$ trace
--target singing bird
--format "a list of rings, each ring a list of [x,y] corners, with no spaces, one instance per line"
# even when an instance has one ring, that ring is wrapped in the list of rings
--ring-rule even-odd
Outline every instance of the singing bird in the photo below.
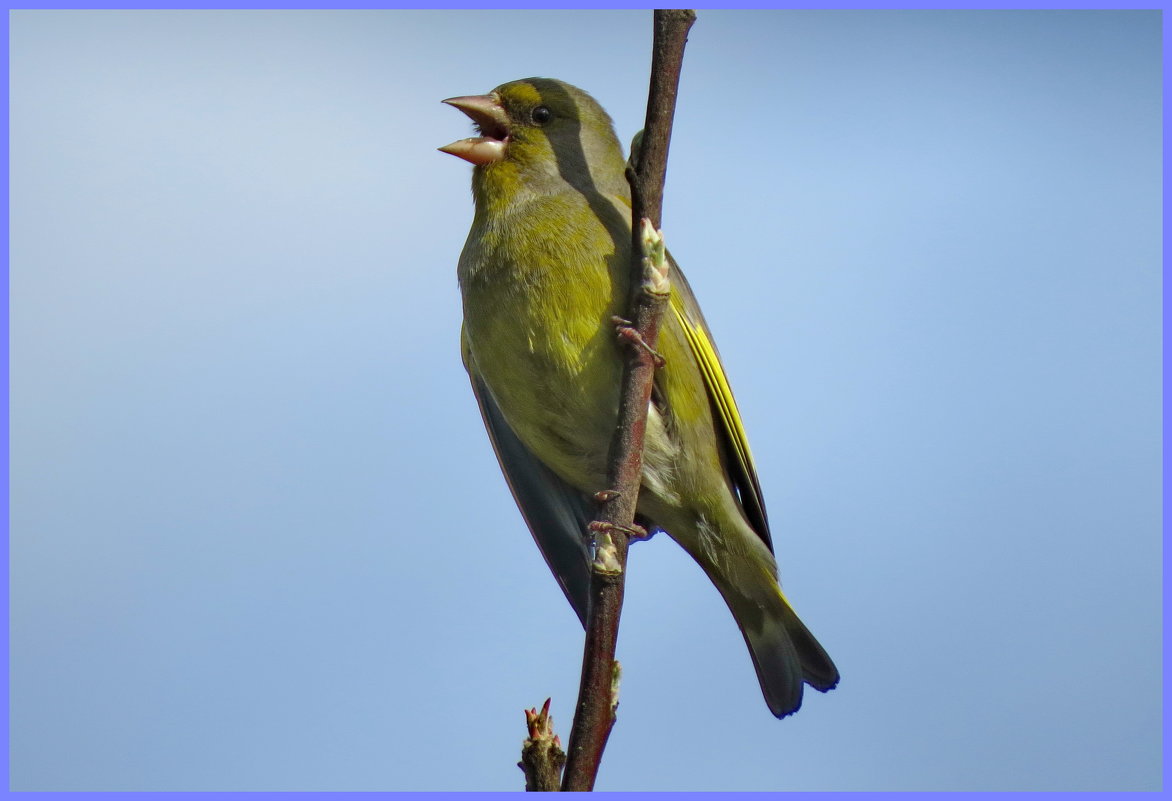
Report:
[[[518,505],[552,571],[583,624],[588,612],[591,552],[587,524],[596,516],[595,492],[606,489],[608,448],[616,424],[622,361],[612,318],[625,314],[630,285],[631,203],[622,150],[607,112],[586,92],[556,79],[530,78],[503,84],[486,95],[454,97],[443,101],[470,116],[479,135],[438,148],[473,164],[474,219],[457,267],[463,305],[462,357],[497,457]],[[662,324],[657,349],[666,362],[656,371],[648,418],[637,521],[649,529],[665,530],[704,570],[726,601],[747,643],[769,710],[780,719],[801,707],[803,682],[823,692],[835,687],[840,677],[831,659],[794,612],[780,588],[764,502],[743,426],[711,334],[686,279],[672,260],[670,302]]]

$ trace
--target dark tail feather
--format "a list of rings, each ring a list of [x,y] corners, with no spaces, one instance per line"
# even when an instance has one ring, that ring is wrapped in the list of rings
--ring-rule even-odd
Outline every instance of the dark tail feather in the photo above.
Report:
[[[733,615],[749,649],[764,697],[771,712],[779,719],[795,712],[801,707],[804,682],[824,693],[836,686],[839,680],[839,673],[827,653],[803,624],[789,605],[778,584],[776,567],[771,553],[746,524],[744,534],[700,531],[696,535],[676,539],[701,566],[718,589]],[[712,552],[712,542],[723,545],[718,554]]]
[[[801,707],[803,683],[808,683],[817,690],[825,692],[836,686],[839,680],[839,673],[828,655],[790,607],[775,583],[769,588],[759,587],[757,593],[745,594],[738,589],[717,583],[747,642],[767,706],[779,719],[797,711]]]
[[[748,646],[766,704],[776,717],[782,718],[797,711],[801,706],[803,690],[802,672],[800,658],[784,628],[777,619],[764,620],[758,615],[761,624],[760,628],[741,624],[741,629]],[[742,622],[738,615],[738,623]]]
[[[785,628],[800,661],[804,681],[818,691],[826,692],[834,688],[840,680],[839,672],[825,650],[809,631],[789,605],[783,601]]]
[[[780,719],[795,712],[801,707],[803,683],[808,683],[817,690],[825,692],[835,687],[839,680],[838,672],[829,656],[779,594],[776,606],[766,612],[759,607],[744,615],[744,606],[735,607],[730,604],[749,648],[765,700],[771,712]]]

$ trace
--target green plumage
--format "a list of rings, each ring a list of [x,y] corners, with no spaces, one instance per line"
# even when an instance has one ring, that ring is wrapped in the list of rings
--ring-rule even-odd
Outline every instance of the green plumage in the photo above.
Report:
[[[607,455],[616,420],[622,362],[611,317],[625,314],[630,266],[630,203],[622,152],[608,116],[588,94],[561,82],[535,78],[504,84],[486,97],[452,99],[479,123],[484,137],[450,145],[450,151],[477,164],[472,178],[476,213],[458,268],[464,307],[463,355],[501,465],[538,544],[579,616],[586,616],[589,559],[582,527],[592,514],[591,494],[606,487]],[[797,617],[780,591],[764,507],[748,447],[716,349],[686,280],[672,263],[672,306],[665,315],[658,346],[667,363],[658,371],[648,422],[638,514],[680,543],[704,569],[724,597],[747,640],[768,706],[780,718],[800,707],[803,681],[825,692],[838,682],[838,670]]]

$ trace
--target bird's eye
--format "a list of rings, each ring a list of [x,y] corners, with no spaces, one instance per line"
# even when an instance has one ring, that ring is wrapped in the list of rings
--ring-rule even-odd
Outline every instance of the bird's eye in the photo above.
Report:
[[[539,125],[543,125],[549,121],[553,116],[551,110],[545,106],[537,106],[532,110],[531,117],[533,122]]]

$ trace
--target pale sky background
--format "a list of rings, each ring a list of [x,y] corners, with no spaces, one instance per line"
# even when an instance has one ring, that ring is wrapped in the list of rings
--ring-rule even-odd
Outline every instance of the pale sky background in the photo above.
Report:
[[[519,790],[523,710],[553,695],[556,728],[567,737],[578,681],[582,631],[526,531],[499,473],[459,360],[456,263],[471,217],[470,166],[434,149],[471,132],[466,118],[438,101],[532,75],[562,78],[590,91],[612,114],[624,143],[642,123],[650,48],[649,12],[14,12],[11,19],[11,785],[18,790]],[[734,621],[699,569],[665,536],[634,547],[620,646],[623,699],[597,787],[610,790],[1157,790],[1161,780],[1161,18],[1158,12],[701,12],[686,52],[663,226],[718,338],[758,461],[787,594],[842,669],[842,685],[782,722],[768,714]]]

